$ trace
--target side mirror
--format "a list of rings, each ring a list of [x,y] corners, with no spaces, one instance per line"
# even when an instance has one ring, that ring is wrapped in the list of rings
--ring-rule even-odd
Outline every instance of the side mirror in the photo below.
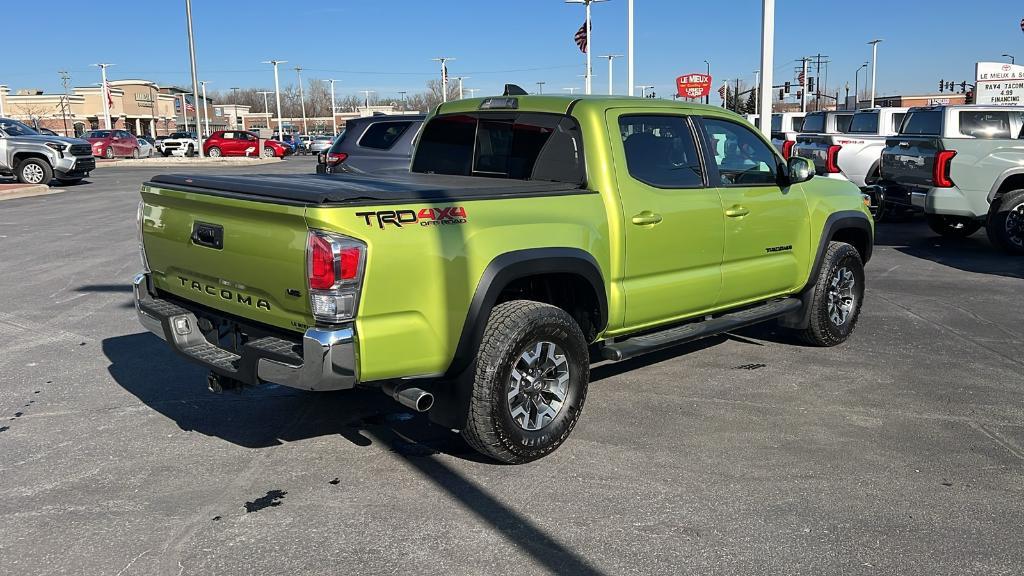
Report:
[[[789,158],[787,162],[788,180],[790,184],[802,183],[811,179],[815,174],[815,168],[810,159],[794,156]]]

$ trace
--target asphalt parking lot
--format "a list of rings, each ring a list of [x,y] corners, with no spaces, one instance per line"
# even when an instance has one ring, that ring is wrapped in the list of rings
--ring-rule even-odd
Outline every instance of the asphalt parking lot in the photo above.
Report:
[[[516,468],[483,461],[459,439],[373,391],[313,394],[273,386],[214,396],[206,390],[204,371],[178,358],[136,322],[129,285],[138,268],[135,213],[139,183],[160,169],[106,168],[64,193],[0,202],[0,572],[8,574],[788,574],[1019,574],[1024,572],[1024,306],[1024,261],[992,250],[982,232],[961,241],[934,238],[922,222],[880,225],[863,314],[853,340],[835,349],[804,348],[775,327],[756,328],[628,362],[596,367],[581,423],[564,446],[543,460]],[[311,158],[291,158],[260,172],[312,172]]]

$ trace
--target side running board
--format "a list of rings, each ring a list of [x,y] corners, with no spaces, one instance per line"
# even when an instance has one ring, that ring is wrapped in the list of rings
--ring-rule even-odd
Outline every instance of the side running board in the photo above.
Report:
[[[786,298],[769,302],[706,320],[693,322],[609,344],[602,349],[602,354],[605,359],[613,361],[621,361],[632,357],[737,329],[778,317],[801,308],[800,298]]]

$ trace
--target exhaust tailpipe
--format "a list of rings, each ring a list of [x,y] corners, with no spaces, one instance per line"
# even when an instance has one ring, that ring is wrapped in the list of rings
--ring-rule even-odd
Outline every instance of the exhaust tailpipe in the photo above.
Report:
[[[380,387],[384,393],[396,401],[405,406],[418,412],[425,412],[431,409],[434,402],[434,398],[433,394],[422,389],[410,386],[406,384],[394,382],[387,382]]]

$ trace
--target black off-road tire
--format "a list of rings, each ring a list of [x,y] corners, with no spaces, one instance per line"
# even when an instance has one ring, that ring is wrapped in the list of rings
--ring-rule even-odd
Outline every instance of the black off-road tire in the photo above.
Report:
[[[19,162],[15,172],[15,176],[20,183],[32,185],[46,185],[53,179],[53,172],[51,167],[47,161],[39,158],[27,158]]]
[[[986,232],[991,243],[997,247],[1012,254],[1024,255],[1024,189],[1007,192],[994,202],[990,208],[986,224]]]
[[[470,446],[485,455],[505,463],[523,463],[538,459],[552,452],[565,441],[577,422],[586,398],[589,375],[589,359],[587,343],[581,329],[570,315],[558,307],[533,301],[517,300],[500,304],[493,309],[487,323],[476,361],[474,382],[465,426],[461,433]],[[514,366],[524,352],[543,341],[550,342],[561,348],[568,368],[569,378],[564,402],[554,419],[537,430],[526,430],[513,420],[508,399],[509,384]]]
[[[969,237],[981,228],[981,223],[974,219],[961,216],[954,216],[934,214],[926,214],[926,221],[930,229],[934,232],[944,237],[963,238]]]
[[[863,301],[864,293],[864,271],[861,256],[852,245],[834,241],[829,243],[816,279],[810,303],[809,326],[797,333],[800,339],[811,345],[825,347],[835,346],[846,341],[855,329]],[[840,270],[846,270],[851,274],[854,283],[850,292],[852,299],[852,308],[840,323],[833,321],[831,304],[835,294],[830,295],[836,287],[836,280],[841,277]]]

